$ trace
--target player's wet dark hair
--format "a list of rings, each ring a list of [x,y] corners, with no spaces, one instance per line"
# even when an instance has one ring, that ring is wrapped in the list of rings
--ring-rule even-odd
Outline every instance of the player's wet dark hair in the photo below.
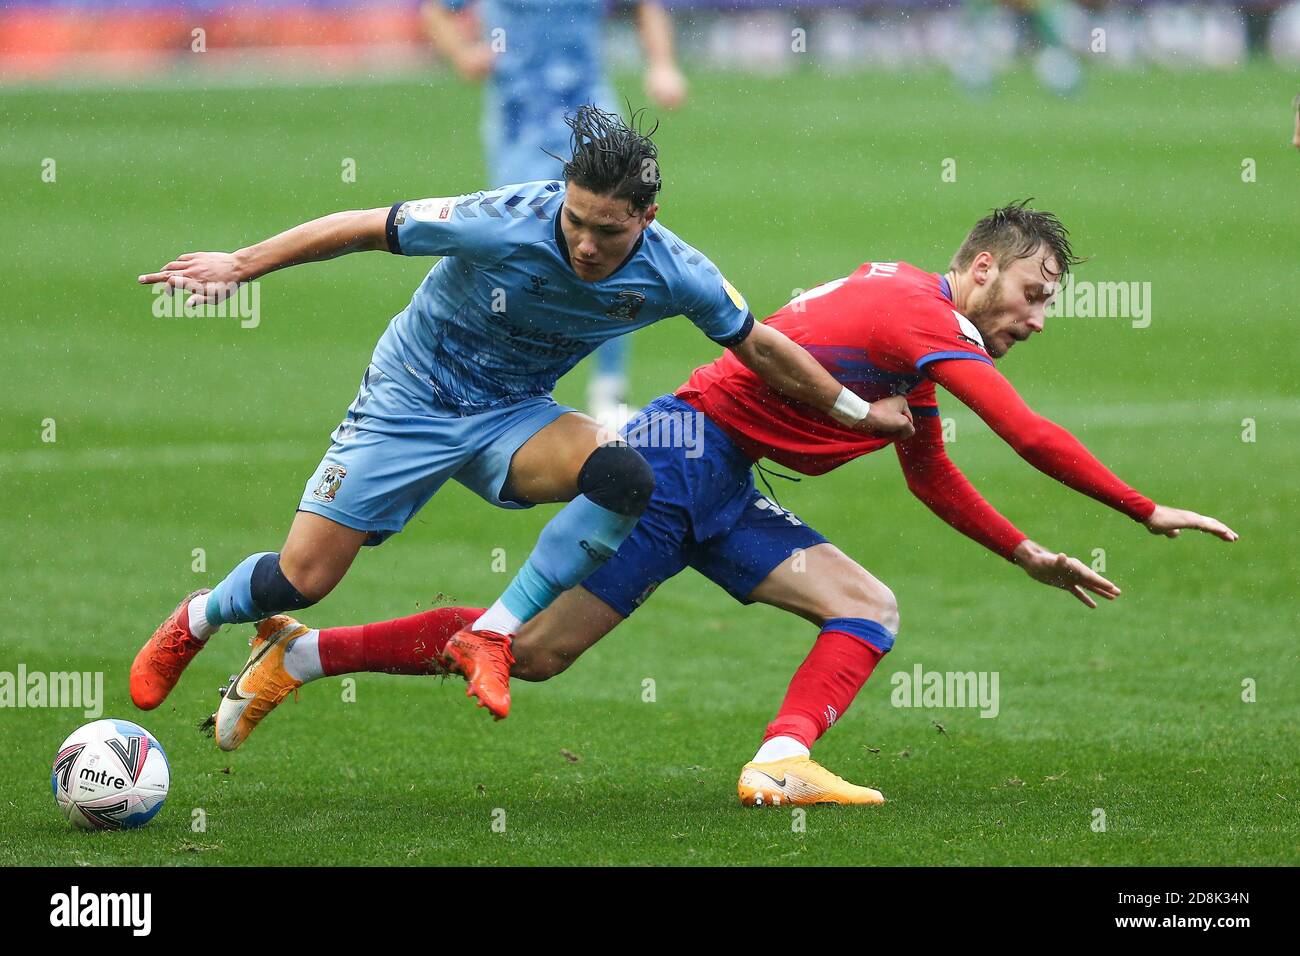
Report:
[[[598,194],[626,200],[633,211],[639,214],[653,204],[662,184],[655,143],[650,138],[657,129],[657,123],[647,131],[641,130],[644,110],[633,111],[627,123],[619,116],[590,105],[584,105],[564,118],[571,131],[571,159],[563,166],[566,181]]]
[[[1044,278],[1055,281],[1064,277],[1073,265],[1083,261],[1072,252],[1068,231],[1054,214],[1029,208],[1030,198],[994,210],[978,222],[967,236],[953,258],[949,268],[960,270],[966,269],[980,252],[989,251],[995,258],[1000,269],[1004,269],[1014,261],[1034,255],[1046,243],[1061,272],[1054,275],[1044,274]]]

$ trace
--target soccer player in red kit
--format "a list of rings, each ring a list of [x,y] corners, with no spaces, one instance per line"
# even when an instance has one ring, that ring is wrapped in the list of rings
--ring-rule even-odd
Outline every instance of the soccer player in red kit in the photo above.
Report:
[[[691,565],[742,602],[774,605],[812,622],[821,630],[811,652],[797,671],[757,754],[741,771],[738,795],[746,805],[884,802],[880,792],[846,782],[811,760],[810,747],[843,714],[895,639],[900,614],[890,589],[789,511],[755,489],[750,468],[763,457],[807,475],[820,474],[893,443],[910,490],[944,521],[1046,584],[1064,590],[1089,607],[1120,594],[1118,587],[1076,559],[1037,545],[992,507],[947,457],[938,415],[936,383],[968,406],[1031,465],[1168,538],[1193,528],[1232,542],[1237,534],[1213,518],[1156,504],[1114,475],[1067,431],[1031,410],[993,362],[1044,327],[1045,307],[1074,261],[1066,231],[1055,217],[1020,203],[996,210],[974,226],[942,276],[901,262],[870,262],[793,300],[767,321],[806,349],[847,388],[869,402],[896,402],[910,409],[916,433],[902,440],[871,437],[848,429],[826,414],[780,396],[729,354],[697,370],[674,395],[660,397],[629,423],[625,433],[654,469],[656,485],[650,506],[614,558],[532,621],[515,637],[513,668],[496,679],[544,680],[558,673],[634,611],[661,582]],[[314,631],[283,615],[261,624],[248,665],[229,690],[218,714],[218,742],[234,750],[278,701],[309,679],[354,671],[433,673],[441,646],[477,609],[444,608],[381,624]]]

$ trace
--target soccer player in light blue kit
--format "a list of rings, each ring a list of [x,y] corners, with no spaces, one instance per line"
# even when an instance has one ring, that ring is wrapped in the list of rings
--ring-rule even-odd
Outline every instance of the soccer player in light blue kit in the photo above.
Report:
[[[910,418],[881,402],[873,406],[839,384],[810,354],[777,330],[755,322],[744,300],[710,261],[657,222],[660,171],[653,141],[615,116],[585,105],[572,116],[572,156],[562,181],[531,182],[470,194],[329,215],[233,253],[187,253],[139,281],[188,291],[190,304],[220,301],[239,285],[281,268],[366,250],[442,257],[380,338],[356,398],[304,491],[282,551],[252,553],[211,590],[187,595],[142,648],[130,669],[132,700],[146,710],[161,703],[207,638],[224,624],[259,621],[319,602],[340,581],[363,545],[376,545],[402,529],[447,480],[453,478],[499,508],[518,508],[549,502],[570,502],[545,526],[532,553],[497,603],[447,643],[442,659],[469,682],[468,692],[500,719],[508,713],[512,637],[523,624],[606,561],[631,532],[654,491],[653,472],[640,454],[587,417],[557,404],[549,395],[557,379],[604,340],[681,313],[780,393],[873,434],[911,434]],[[269,628],[261,651],[293,656],[295,643],[314,641],[305,628]]]
[[[499,184],[561,179],[569,136],[564,116],[586,103],[617,114],[618,107],[604,74],[602,44],[606,0],[426,0],[421,7],[432,43],[465,79],[486,82],[482,132],[490,182]],[[687,86],[674,58],[671,18],[660,3],[646,0],[635,4],[637,28],[647,62],[643,88],[659,108],[674,108],[683,102]],[[601,344],[593,357],[595,367],[587,388],[587,408],[595,419],[617,430],[626,414],[628,337],[614,337]],[[457,13],[471,6],[479,16],[478,33]]]

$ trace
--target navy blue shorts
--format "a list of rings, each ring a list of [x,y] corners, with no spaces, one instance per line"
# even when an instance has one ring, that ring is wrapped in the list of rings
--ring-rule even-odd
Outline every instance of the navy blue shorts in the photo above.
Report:
[[[749,596],[764,578],[794,553],[827,541],[821,534],[756,490],[749,460],[719,427],[700,411],[671,395],[652,400],[624,429],[626,440],[650,463],[657,483],[649,507],[615,555],[581,585],[621,614],[627,617],[661,584],[690,565],[742,603],[752,603]]]

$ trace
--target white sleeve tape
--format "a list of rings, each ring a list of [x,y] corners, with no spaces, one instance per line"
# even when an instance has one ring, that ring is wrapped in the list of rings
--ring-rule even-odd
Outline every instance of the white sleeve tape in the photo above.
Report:
[[[828,414],[843,424],[850,426],[856,425],[868,416],[870,409],[870,404],[844,386],[839,394],[833,407]]]

